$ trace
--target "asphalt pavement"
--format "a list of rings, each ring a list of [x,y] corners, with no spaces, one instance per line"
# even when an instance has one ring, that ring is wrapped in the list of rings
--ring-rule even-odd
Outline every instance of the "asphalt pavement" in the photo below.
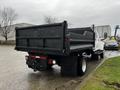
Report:
[[[64,87],[72,88],[70,86],[74,85],[81,82],[101,63],[101,60],[97,61],[89,61],[88,59],[88,68],[87,72],[84,76],[80,77],[62,77],[60,74],[60,67],[56,65],[54,67],[53,65],[53,70],[49,71],[35,72],[34,73],[32,69],[28,68],[26,64],[25,63],[25,55],[28,53],[17,51],[14,50],[14,46],[0,46],[0,90],[63,90]],[[107,51],[106,50],[105,55],[108,58],[114,56],[120,55],[120,52],[118,51]]]

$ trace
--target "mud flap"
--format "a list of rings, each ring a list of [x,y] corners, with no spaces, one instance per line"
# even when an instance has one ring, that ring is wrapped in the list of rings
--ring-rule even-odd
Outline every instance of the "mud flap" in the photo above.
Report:
[[[64,76],[77,76],[78,75],[77,68],[77,56],[67,56],[63,58],[61,64],[61,75]]]

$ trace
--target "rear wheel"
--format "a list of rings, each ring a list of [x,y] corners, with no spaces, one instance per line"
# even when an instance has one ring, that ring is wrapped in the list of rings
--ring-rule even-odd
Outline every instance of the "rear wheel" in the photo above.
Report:
[[[82,75],[81,76],[85,74],[87,70],[87,61],[85,57],[80,58],[79,56],[78,61],[78,75]]]
[[[100,60],[101,58],[102,57],[98,54],[92,54],[92,55],[91,59],[94,60]]]
[[[102,60],[104,57],[104,53],[101,53],[100,56]]]

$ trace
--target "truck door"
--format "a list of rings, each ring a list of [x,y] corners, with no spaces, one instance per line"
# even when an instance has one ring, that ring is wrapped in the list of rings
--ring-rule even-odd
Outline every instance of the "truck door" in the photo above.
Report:
[[[104,42],[100,40],[102,39],[99,38],[99,33],[98,35],[97,31],[95,31],[95,51],[100,50],[104,50]]]

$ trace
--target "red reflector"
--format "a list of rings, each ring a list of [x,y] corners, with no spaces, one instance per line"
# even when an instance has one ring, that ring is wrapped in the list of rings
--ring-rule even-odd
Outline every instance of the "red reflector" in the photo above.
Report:
[[[47,60],[47,56],[32,56],[32,55],[28,56],[28,57],[30,57],[31,59],[35,60],[35,59]],[[26,56],[27,57],[27,56]]]
[[[31,59],[36,59],[35,56],[31,56],[30,55]]]
[[[40,59],[45,60],[48,58],[45,56],[40,56]]]
[[[48,64],[53,64],[53,60],[51,59],[49,59],[48,62]]]

